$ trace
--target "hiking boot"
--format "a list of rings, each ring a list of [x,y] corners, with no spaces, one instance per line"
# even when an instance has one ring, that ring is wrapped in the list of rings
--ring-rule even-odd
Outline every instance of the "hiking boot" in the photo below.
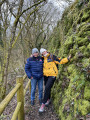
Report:
[[[48,106],[51,102],[51,100],[49,98],[45,104],[45,106]]]
[[[42,105],[42,99],[40,99],[39,102],[40,105]]]
[[[35,100],[31,101],[31,105],[33,106],[35,104],[34,101]]]
[[[39,112],[42,112],[40,113],[44,112],[45,104],[42,103],[41,108],[40,106]]]

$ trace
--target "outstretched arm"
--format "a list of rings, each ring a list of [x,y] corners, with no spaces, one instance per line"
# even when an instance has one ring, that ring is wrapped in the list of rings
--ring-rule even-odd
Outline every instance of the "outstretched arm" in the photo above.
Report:
[[[57,57],[54,55],[53,54],[53,59],[56,64],[64,64],[68,62],[70,60],[71,56],[70,54],[69,57],[65,58],[62,59]]]

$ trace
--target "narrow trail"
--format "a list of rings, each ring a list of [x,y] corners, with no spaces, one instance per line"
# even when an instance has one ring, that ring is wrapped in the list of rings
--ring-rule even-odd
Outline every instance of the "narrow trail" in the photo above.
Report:
[[[29,91],[27,91],[25,99],[25,120],[59,120],[56,114],[55,113],[54,108],[52,102],[51,103],[48,107],[45,107],[45,112],[40,114],[39,113],[38,111],[40,107],[38,99],[38,89],[36,89],[36,96],[35,105],[33,106],[31,106],[30,101],[30,95]]]
[[[41,114],[39,114],[39,111],[38,113],[40,106],[38,98],[38,86],[36,89],[35,99],[36,97],[35,104],[34,106],[31,106],[30,94],[29,89],[27,91],[25,97],[24,111],[25,113],[25,120],[59,120],[56,114],[55,113],[54,108],[52,102],[51,103],[48,107],[45,107],[45,112]],[[13,114],[15,110],[17,103],[17,95],[15,95],[5,109],[2,115],[1,117],[0,115],[0,120],[11,120]],[[26,81],[24,84],[24,88],[26,85]]]

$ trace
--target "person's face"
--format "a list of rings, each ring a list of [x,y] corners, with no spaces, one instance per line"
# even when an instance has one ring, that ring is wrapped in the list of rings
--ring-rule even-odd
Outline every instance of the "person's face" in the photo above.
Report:
[[[36,57],[40,54],[37,52],[32,55],[35,57]]]
[[[47,52],[48,51],[43,51],[45,52],[42,52],[43,57]]]

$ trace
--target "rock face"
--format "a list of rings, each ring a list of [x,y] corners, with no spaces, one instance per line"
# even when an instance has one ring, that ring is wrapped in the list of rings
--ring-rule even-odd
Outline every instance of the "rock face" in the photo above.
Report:
[[[58,23],[56,28],[54,28],[53,33],[50,37],[48,42],[47,43],[47,49],[58,56],[62,57],[60,58],[66,57],[70,54],[72,55],[72,59],[67,64],[63,65],[59,65],[59,72],[58,77],[52,89],[52,95],[53,103],[55,107],[56,111],[58,115],[61,120],[78,120],[82,118],[82,120],[88,119],[87,117],[90,113],[90,0],[76,0],[75,3],[65,10],[62,16],[62,18]]]

